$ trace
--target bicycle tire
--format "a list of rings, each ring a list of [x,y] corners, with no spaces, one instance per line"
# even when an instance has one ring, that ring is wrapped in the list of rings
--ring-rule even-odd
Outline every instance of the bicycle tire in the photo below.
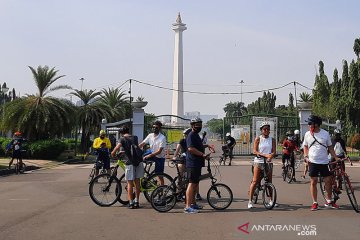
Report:
[[[344,184],[345,186],[346,192],[348,196],[350,202],[354,210],[358,213],[359,213],[359,206],[356,199],[354,192],[354,189],[352,188],[350,180],[348,176],[344,176],[343,179]]]
[[[293,179],[293,169],[292,167],[288,165],[287,168],[286,181],[287,183],[291,183]]]
[[[142,178],[142,182],[141,182],[143,189],[143,193],[145,197],[148,202],[151,202],[151,197],[152,191],[154,191],[160,184],[158,178],[159,177],[163,177],[164,181],[164,185],[169,185],[173,183],[173,178],[167,174],[165,173],[160,173],[158,174],[154,173],[146,178]],[[174,187],[176,187],[175,184]]]
[[[115,177],[110,177],[112,176],[106,173],[107,174],[101,174],[95,177],[91,182],[89,186],[89,194],[94,203],[98,205],[103,207],[107,207],[112,205],[117,202],[122,190],[121,187],[120,181]]]
[[[19,170],[19,173],[23,174],[24,173],[26,169],[26,165],[23,163],[22,162],[22,166]]]
[[[213,185],[212,185],[208,191],[207,194],[207,200],[209,204],[213,209],[220,210],[224,210],[230,206],[233,200],[233,195],[232,190],[226,185],[221,183],[217,183]]]
[[[88,178],[89,184],[90,184],[93,179],[95,175],[95,168],[92,168],[91,172],[90,173]]]
[[[173,189],[173,186],[164,185],[160,185],[162,186],[159,186],[153,191],[152,192],[150,200],[151,205],[156,211],[161,212],[167,212],[174,208],[174,207],[176,203],[176,191],[174,187]]]
[[[119,196],[118,200],[122,205],[126,205],[129,204],[127,187],[127,181],[125,179],[125,174],[122,174],[119,180],[121,185],[122,190],[120,195]],[[133,199],[135,196],[135,192],[133,195]]]
[[[264,205],[266,209],[270,210],[274,207],[276,203],[277,195],[275,186],[271,183],[265,183],[263,186],[263,191],[262,195],[263,205]],[[272,203],[271,201],[272,199]]]
[[[17,162],[15,165],[15,174],[18,175],[19,173],[19,165]]]

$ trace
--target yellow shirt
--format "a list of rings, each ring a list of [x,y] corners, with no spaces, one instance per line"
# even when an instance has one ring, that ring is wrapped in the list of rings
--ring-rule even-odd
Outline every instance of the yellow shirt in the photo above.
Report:
[[[99,137],[95,139],[93,143],[93,147],[94,149],[98,149],[100,148],[102,143],[105,143],[107,148],[110,149],[111,149],[111,143],[108,137],[106,137],[103,139],[102,139]]]

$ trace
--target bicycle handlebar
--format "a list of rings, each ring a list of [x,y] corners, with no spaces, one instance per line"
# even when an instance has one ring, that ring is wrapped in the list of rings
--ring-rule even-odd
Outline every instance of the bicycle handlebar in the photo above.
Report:
[[[348,160],[349,161],[351,166],[353,166],[353,164],[349,157],[345,157],[347,158],[340,158],[340,159],[329,163],[328,165],[332,165],[337,164],[341,162],[345,162],[343,161]]]

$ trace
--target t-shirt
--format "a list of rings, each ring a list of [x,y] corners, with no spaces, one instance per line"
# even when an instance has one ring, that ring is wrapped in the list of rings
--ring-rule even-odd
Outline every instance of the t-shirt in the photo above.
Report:
[[[158,158],[165,158],[166,139],[164,135],[160,133],[156,136],[155,137],[154,133],[150,133],[143,141],[145,144],[149,144],[152,151],[152,152],[156,152],[157,151],[161,148],[163,148],[163,150],[157,155],[155,156]]]
[[[345,142],[343,139],[339,139],[337,140],[335,139],[333,143],[334,147],[335,154],[338,156],[342,156],[346,153],[346,149]]]
[[[234,145],[235,143],[236,145],[236,142],[234,138],[230,136],[230,137],[227,138],[226,143],[229,148],[233,147]]]
[[[22,149],[22,145],[25,140],[22,138],[15,138],[11,141],[10,146],[11,144],[11,149],[14,151],[21,151]]]
[[[291,155],[293,151],[297,148],[296,143],[295,141],[292,141],[286,138],[283,143],[283,148],[284,146],[283,153],[287,155]]]
[[[314,138],[311,134],[310,131],[309,131],[305,133],[303,145],[308,146],[309,150],[308,155],[309,160],[311,163],[322,164],[327,164],[329,163],[328,154],[328,148],[326,148],[332,145],[332,144],[330,136],[328,132],[322,129],[317,133],[314,133]]]
[[[192,131],[192,133],[191,131],[186,139],[186,143],[188,148],[191,147],[195,148],[200,151],[200,152],[205,153],[205,149],[203,145],[202,141],[199,135],[196,133]],[[203,157],[201,156],[197,156],[192,154],[188,151],[187,150],[186,159],[186,166],[187,168],[202,167],[205,165],[205,161]]]
[[[119,140],[119,142],[123,148],[123,149],[125,152],[124,158],[126,166],[127,165],[132,165],[132,163],[130,159],[131,155],[131,144],[139,145],[138,144],[138,137],[136,136],[127,136],[125,137],[121,137]]]

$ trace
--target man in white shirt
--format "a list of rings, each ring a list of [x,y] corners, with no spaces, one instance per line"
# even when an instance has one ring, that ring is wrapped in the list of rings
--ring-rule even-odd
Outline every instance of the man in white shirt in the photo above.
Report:
[[[155,173],[164,173],[165,157],[166,137],[160,132],[162,125],[163,124],[159,121],[155,121],[153,124],[153,133],[150,133],[139,145],[140,149],[141,148],[146,144],[150,144],[151,154],[145,156],[144,159],[153,160],[154,160],[155,164]],[[162,185],[164,185],[164,181],[162,177],[159,177],[161,186]]]
[[[310,115],[307,121],[310,129],[310,131],[306,132],[304,138],[303,147],[304,145],[304,154],[305,158],[309,163],[309,175],[311,179],[310,182],[310,190],[313,201],[311,211],[318,210],[317,195],[317,182],[319,174],[324,178],[325,185],[325,189],[327,193],[327,200],[324,207],[339,208],[339,206],[335,204],[335,202],[331,201],[331,172],[329,171],[328,162],[329,164],[328,153],[329,153],[337,160],[339,159],[335,154],[332,144],[330,136],[328,132],[320,128],[323,120],[319,117],[314,115]]]

